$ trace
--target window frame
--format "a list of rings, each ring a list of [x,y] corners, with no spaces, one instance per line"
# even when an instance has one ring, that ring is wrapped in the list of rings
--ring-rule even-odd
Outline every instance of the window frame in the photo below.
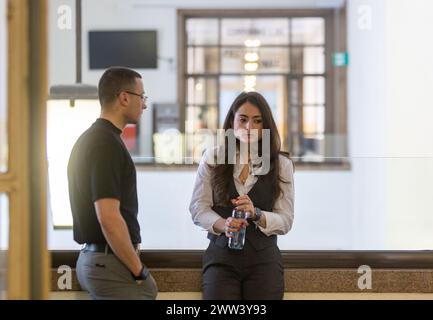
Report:
[[[8,171],[0,174],[0,192],[7,194],[9,201],[9,238],[8,245],[7,256],[7,278],[6,299],[47,299],[49,291],[49,274],[50,258],[46,243],[47,230],[46,223],[46,188],[45,125],[47,86],[47,53],[48,33],[47,29],[48,5],[47,0],[35,1],[15,0],[7,0],[7,91],[8,163]]]
[[[187,80],[190,76],[197,78],[197,74],[189,75],[187,69],[187,44],[186,21],[190,18],[289,18],[312,17],[321,17],[325,19],[325,70],[324,74],[325,80],[325,134],[343,134],[347,137],[347,81],[346,68],[337,68],[332,65],[332,51],[346,52],[346,7],[335,9],[250,9],[246,10],[236,9],[232,10],[212,9],[177,9],[177,25],[178,29],[177,40],[177,63],[178,67],[177,80],[178,104],[180,108],[180,121],[179,128],[180,132],[185,133],[185,127],[187,100],[186,92]],[[297,168],[303,167],[307,170],[340,170],[345,171],[351,169],[350,163],[347,157],[336,161],[314,162],[294,159]],[[287,115],[284,120],[285,126],[282,136],[282,140],[286,140],[289,145],[290,137],[290,125]],[[218,78],[222,73],[221,72],[207,76]],[[348,149],[348,142],[346,142],[346,149]],[[338,89],[334,93],[334,87]]]

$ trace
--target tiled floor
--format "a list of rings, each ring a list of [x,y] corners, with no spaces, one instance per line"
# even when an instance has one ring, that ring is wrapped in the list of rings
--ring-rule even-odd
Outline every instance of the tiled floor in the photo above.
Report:
[[[284,298],[286,300],[433,300],[433,293],[285,293]],[[197,300],[201,299],[201,292],[162,292],[158,294],[157,300]],[[71,292],[51,292],[51,300],[85,300],[90,299],[87,293],[78,291]]]

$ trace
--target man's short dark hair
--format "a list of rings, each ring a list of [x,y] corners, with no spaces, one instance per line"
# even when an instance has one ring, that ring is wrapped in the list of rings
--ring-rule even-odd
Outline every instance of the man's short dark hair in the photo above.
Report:
[[[105,71],[101,78],[99,82],[98,89],[98,94],[100,102],[102,107],[113,102],[121,91],[128,90],[133,90],[136,83],[136,78],[142,79],[140,74],[135,71],[128,68],[122,67],[111,67]]]

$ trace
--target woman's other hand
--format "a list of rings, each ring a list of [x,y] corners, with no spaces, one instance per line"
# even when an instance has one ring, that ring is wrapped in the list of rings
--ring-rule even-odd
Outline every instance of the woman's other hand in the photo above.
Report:
[[[248,215],[247,219],[248,218],[250,218],[254,220],[255,216],[255,208],[253,203],[249,197],[248,195],[243,195],[231,200],[232,204],[236,206],[235,208],[236,210],[240,210],[246,212]]]
[[[225,226],[224,230],[225,232],[226,237],[230,238],[233,237],[232,233],[234,232],[238,232],[241,228],[246,227],[249,225],[246,219],[241,219],[229,217],[229,218],[226,219]]]

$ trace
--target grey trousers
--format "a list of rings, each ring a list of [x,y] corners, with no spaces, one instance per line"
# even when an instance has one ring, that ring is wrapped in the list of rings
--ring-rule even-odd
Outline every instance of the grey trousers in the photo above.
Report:
[[[127,267],[113,254],[108,254],[88,251],[84,249],[80,252],[76,267],[77,278],[81,286],[84,290],[88,291],[92,298],[98,300],[126,299],[129,300],[151,300],[155,299],[158,291],[156,282],[150,273],[148,278],[140,284],[136,283]]]

